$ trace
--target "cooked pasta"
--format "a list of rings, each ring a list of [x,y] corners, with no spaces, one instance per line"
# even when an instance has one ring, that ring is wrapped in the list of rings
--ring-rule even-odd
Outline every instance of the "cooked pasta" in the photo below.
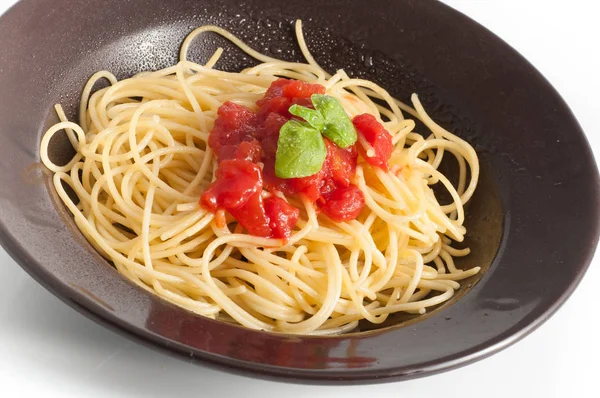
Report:
[[[67,119],[60,105],[55,106],[61,121],[49,129],[41,141],[40,159],[54,174],[54,187],[88,241],[127,278],[142,288],[199,315],[237,323],[252,329],[299,334],[332,334],[352,331],[362,319],[378,325],[396,311],[421,314],[451,298],[462,280],[479,272],[479,266],[464,270],[455,267],[454,258],[468,255],[469,250],[452,248],[452,241],[462,242],[466,233],[464,205],[475,192],[479,173],[478,157],[471,145],[441,127],[428,116],[416,94],[412,96],[412,107],[393,98],[386,90],[371,81],[351,78],[342,69],[330,75],[317,64],[306,46],[299,20],[295,31],[306,63],[284,62],[256,52],[226,30],[213,26],[199,27],[183,41],[179,63],[163,70],[144,72],[120,81],[107,71],[97,72],[88,82],[82,93],[78,124]],[[279,77],[322,86],[326,96],[336,99],[353,121],[361,115],[372,115],[391,137],[393,149],[385,168],[366,161],[379,150],[359,129],[350,184],[357,189],[363,204],[355,218],[339,222],[326,211],[327,196],[318,203],[303,194],[291,195],[276,189],[262,189],[259,202],[278,197],[298,213],[288,237],[251,234],[231,213],[221,208],[216,210],[203,207],[199,198],[217,182],[218,157],[209,143],[222,104],[232,103],[258,113],[261,99]],[[223,50],[219,49],[203,66],[186,59],[190,43],[207,30],[222,35],[261,63],[236,74],[214,69]],[[47,155],[52,136],[64,131],[77,153],[67,165],[56,165]],[[458,159],[459,175],[455,186],[438,168],[448,154]],[[448,204],[440,204],[431,186],[441,184],[453,200]],[[105,79],[110,85],[93,93],[96,82]],[[420,120],[429,131],[415,132],[415,120]],[[70,200],[66,186],[73,190],[79,201]],[[254,163],[266,173],[267,161]]]

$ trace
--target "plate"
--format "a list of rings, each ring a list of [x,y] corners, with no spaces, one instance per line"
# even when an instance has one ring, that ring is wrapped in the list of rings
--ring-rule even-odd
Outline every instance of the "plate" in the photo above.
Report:
[[[22,0],[0,19],[0,140],[0,240],[7,251],[30,275],[70,306],[105,326],[132,339],[192,361],[259,376],[311,383],[368,383],[413,378],[447,370],[486,357],[530,333],[558,309],[582,279],[598,242],[600,197],[598,169],[584,135],[566,104],[549,84],[522,56],[480,25],[441,3],[405,0],[371,1],[253,0],[240,4],[233,0],[146,0],[142,3],[107,0],[98,8],[93,2],[60,0]],[[300,59],[290,22],[302,18],[308,43],[317,61],[330,71],[343,67],[349,74],[374,80],[403,100],[416,91],[433,118],[475,146],[482,165],[481,182],[469,208],[467,244],[474,250],[461,266],[483,265],[484,273],[468,282],[455,299],[423,317],[408,319],[395,318],[382,328],[332,337],[292,336],[255,331],[197,316],[170,304],[124,280],[82,237],[50,184],[51,175],[39,163],[39,143],[44,130],[56,121],[52,107],[59,101],[73,119],[82,85],[97,70],[108,69],[120,78],[174,64],[182,38],[197,25],[214,24],[230,29],[259,51],[291,60]],[[236,71],[253,63],[221,39],[208,35],[193,44],[190,58],[201,63],[220,45],[228,50],[218,68]],[[66,141],[51,146],[55,156],[69,157]]]

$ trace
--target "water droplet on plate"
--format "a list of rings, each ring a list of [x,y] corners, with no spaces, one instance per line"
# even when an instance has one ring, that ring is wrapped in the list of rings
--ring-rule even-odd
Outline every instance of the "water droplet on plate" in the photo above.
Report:
[[[274,54],[279,54],[283,53],[283,46],[280,44],[282,43],[274,43],[269,47],[268,51]]]

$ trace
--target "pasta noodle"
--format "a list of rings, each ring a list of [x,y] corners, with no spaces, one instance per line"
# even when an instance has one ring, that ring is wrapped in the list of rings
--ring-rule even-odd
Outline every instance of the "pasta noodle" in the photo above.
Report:
[[[86,239],[125,276],[137,285],[199,315],[236,322],[248,328],[287,333],[312,334],[335,334],[353,330],[361,319],[380,325],[393,312],[421,313],[451,298],[462,280],[479,272],[479,266],[465,271],[455,268],[453,258],[467,255],[469,250],[451,248],[451,241],[464,241],[464,204],[474,195],[479,173],[478,157],[471,145],[442,128],[427,115],[416,94],[412,96],[412,108],[391,97],[388,92],[373,82],[351,78],[341,69],[331,76],[317,64],[306,46],[299,20],[295,30],[306,63],[284,62],[256,52],[227,31],[214,26],[199,27],[184,40],[178,64],[159,71],[145,72],[119,82],[108,70],[93,75],[83,90],[78,124],[67,120],[60,104],[55,107],[61,121],[46,132],[41,143],[40,160],[54,173],[53,184]],[[198,205],[199,196],[215,178],[216,162],[207,140],[217,115],[218,107],[228,100],[256,110],[256,103],[278,76],[324,85],[328,95],[339,100],[350,117],[365,113],[373,114],[391,135],[395,147],[388,172],[359,161],[354,182],[364,194],[366,207],[356,220],[338,223],[321,216],[313,203],[302,197],[285,198],[300,210],[300,218],[288,241],[249,235],[226,214],[209,212]],[[187,60],[188,46],[200,33],[216,32],[262,63],[235,74],[214,69],[223,50],[219,49],[204,66]],[[47,156],[51,137],[64,130],[77,154],[67,165],[57,165]],[[447,153],[458,159],[459,177],[456,187],[437,169]],[[450,204],[439,204],[431,185],[442,184],[453,199]],[[414,120],[404,118],[404,112],[421,121],[429,130],[426,137],[416,133]],[[93,93],[95,84],[104,78],[111,85]],[[71,187],[79,202],[70,199],[65,186]],[[365,141],[359,142],[368,152],[373,149]]]

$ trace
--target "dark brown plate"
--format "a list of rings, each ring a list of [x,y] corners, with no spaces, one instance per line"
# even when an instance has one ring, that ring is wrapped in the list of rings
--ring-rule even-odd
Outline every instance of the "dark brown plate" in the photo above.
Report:
[[[478,24],[436,1],[382,1],[250,0],[239,6],[235,0],[142,0],[135,2],[105,0],[101,6],[86,0],[23,0],[0,19],[0,239],[8,252],[41,284],[79,312],[130,338],[177,355],[232,370],[304,382],[376,382],[411,378],[446,370],[486,357],[533,331],[565,301],[582,278],[598,241],[599,179],[593,156],[579,125],[561,98],[543,77],[514,50]],[[406,100],[411,92],[418,92],[434,119],[475,145],[482,163],[482,182],[470,207],[468,243],[474,251],[462,266],[484,265],[486,272],[468,283],[460,299],[421,318],[382,329],[329,338],[280,335],[254,331],[192,315],[130,284],[99,256],[81,236],[49,184],[50,175],[39,163],[40,134],[56,120],[51,107],[60,101],[73,117],[81,86],[94,71],[107,68],[122,78],[142,70],[161,68],[174,63],[181,39],[194,27],[208,23],[224,26],[248,41],[254,48],[288,59],[299,59],[290,21],[303,18],[308,42],[317,60],[330,71],[343,66],[349,73],[379,82],[396,96]],[[194,45],[192,58],[201,62],[220,44],[231,50],[219,67],[234,71],[253,63],[220,39],[208,35]],[[54,155],[68,156],[66,144],[53,143]]]

